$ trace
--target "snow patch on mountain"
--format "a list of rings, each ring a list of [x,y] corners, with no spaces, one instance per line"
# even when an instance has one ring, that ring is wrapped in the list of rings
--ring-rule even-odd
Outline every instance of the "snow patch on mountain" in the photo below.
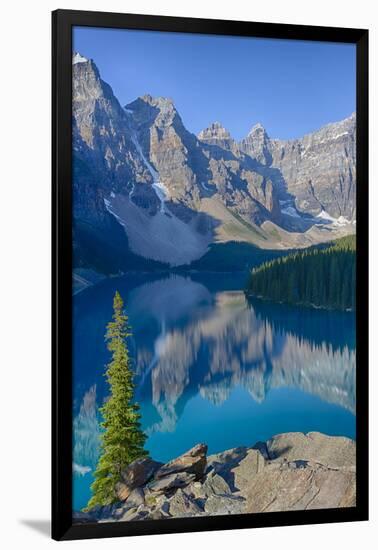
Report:
[[[77,52],[77,53],[74,54],[72,62],[73,64],[84,63],[88,62],[88,59],[83,56],[81,56],[81,54]]]
[[[201,180],[201,185],[204,190],[208,192],[211,192],[212,191],[209,187],[206,182],[202,181]]]
[[[165,213],[165,204],[164,204],[167,199],[168,192],[167,189],[161,181],[156,181],[151,185],[154,189],[156,194],[160,201],[160,211],[161,213]]]
[[[317,218],[324,219],[324,220],[334,222],[335,220],[329,213],[324,210],[322,210],[317,216]]]
[[[131,201],[129,197],[119,194],[115,198],[105,199],[105,205],[107,209],[125,229],[131,250],[138,255],[175,266],[188,264],[205,254],[212,239],[211,232],[205,235],[198,232],[196,228],[196,217],[187,224],[172,214],[168,215],[164,212],[158,211],[154,216],[150,216]]]
[[[281,212],[291,217],[297,218],[301,218],[301,217],[298,213],[294,207],[290,206],[287,207],[282,209],[281,208]]]
[[[160,202],[160,212],[165,214],[165,204],[164,204],[168,197],[168,191],[165,185],[160,181],[158,173],[147,159],[144,154],[141,146],[136,135],[134,133],[131,138],[146,167],[150,173],[153,179],[153,183],[152,186]]]
[[[340,216],[337,218],[332,217],[329,213],[324,210],[322,210],[316,217],[319,219],[324,220],[331,223],[335,226],[340,227],[352,224],[352,223],[356,224],[343,216]]]
[[[294,201],[291,199],[286,199],[284,200],[279,200],[280,208],[282,213],[294,218],[301,218],[301,216],[296,209],[294,205]]]

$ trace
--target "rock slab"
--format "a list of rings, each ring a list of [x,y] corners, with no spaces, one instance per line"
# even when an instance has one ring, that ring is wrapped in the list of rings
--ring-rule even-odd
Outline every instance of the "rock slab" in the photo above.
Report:
[[[113,505],[95,509],[87,513],[75,512],[73,517],[76,523],[116,521],[134,521],[171,518],[314,509],[352,507],[356,504],[355,442],[345,437],[333,437],[316,432],[304,433],[286,433],[275,436],[266,442],[260,442],[249,448],[243,447],[232,449],[206,457],[207,447],[203,444],[197,445],[176,459],[163,465],[150,459],[142,459],[131,464],[123,473],[123,479],[119,486],[119,502]]]

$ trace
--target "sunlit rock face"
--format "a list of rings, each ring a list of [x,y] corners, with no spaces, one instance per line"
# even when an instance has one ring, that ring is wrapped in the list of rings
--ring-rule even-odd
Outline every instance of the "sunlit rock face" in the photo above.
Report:
[[[269,166],[272,164],[271,145],[270,139],[264,127],[259,123],[258,123],[252,127],[248,135],[240,143],[240,149],[245,153],[256,160],[263,165]]]
[[[316,131],[296,140],[287,140],[271,139],[261,124],[255,125],[246,138],[240,142],[240,148],[244,153],[257,161],[262,165],[272,169],[272,176],[277,188],[280,183],[280,178],[289,196],[294,200],[295,210],[287,212],[284,196],[281,201],[281,209],[284,213],[292,216],[302,213],[318,216],[321,212],[326,212],[335,219],[342,217],[351,222],[355,221],[356,184],[356,118],[354,112],[350,117],[339,122],[331,123]]]
[[[209,145],[213,145],[223,148],[221,149],[236,150],[236,145],[229,132],[229,131],[224,128],[220,122],[214,122],[207,128],[201,131],[198,135],[198,139],[205,143]]]
[[[206,160],[202,153],[197,147],[197,141],[194,135],[187,131],[171,99],[162,97],[154,98],[149,95],[144,95],[125,107],[127,111],[143,156],[151,166],[153,176],[164,185],[167,193],[166,199],[171,202],[167,205],[171,213],[183,215],[185,211],[179,212],[178,199],[189,208],[185,217],[193,216],[194,212],[190,213],[190,209],[198,210],[200,194],[200,189],[197,183],[197,176],[206,170]]]
[[[342,216],[351,222],[356,219],[356,118],[354,112],[350,117],[342,121],[330,124],[300,139],[292,141],[285,141],[273,140],[270,149],[272,157],[272,166],[279,168],[287,184],[288,192],[294,196],[297,209],[301,212],[309,213],[316,216],[325,211],[336,219]]]
[[[151,176],[142,161],[131,138],[132,135],[126,114],[115,97],[109,85],[102,81],[98,70],[92,59],[87,61],[73,64],[73,95],[72,99],[73,121],[74,199],[74,215],[83,221],[103,221],[106,210],[105,200],[111,191],[131,189],[132,181],[151,182]],[[96,201],[88,201],[88,197],[96,193]]]

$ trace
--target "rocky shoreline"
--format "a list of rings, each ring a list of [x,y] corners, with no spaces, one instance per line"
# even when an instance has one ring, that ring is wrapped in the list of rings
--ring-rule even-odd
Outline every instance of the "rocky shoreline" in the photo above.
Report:
[[[355,507],[356,489],[355,458],[356,454],[355,441],[345,437],[328,436],[317,432],[305,434],[298,432],[277,435],[265,442],[259,442],[251,447],[239,447],[208,456],[206,444],[199,444],[166,465],[147,458],[135,461],[126,468],[117,487],[118,502],[110,506],[98,507],[88,512],[73,512],[73,522],[78,523],[111,522],[162,519],[186,517],[345,507]]]

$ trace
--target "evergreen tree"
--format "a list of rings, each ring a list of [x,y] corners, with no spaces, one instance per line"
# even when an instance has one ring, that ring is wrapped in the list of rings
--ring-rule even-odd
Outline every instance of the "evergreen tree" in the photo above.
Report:
[[[141,429],[139,407],[133,401],[134,385],[126,339],[131,334],[128,324],[128,318],[124,312],[122,299],[117,290],[113,302],[113,316],[112,321],[108,323],[105,338],[108,350],[112,353],[112,360],[107,366],[105,375],[110,388],[110,395],[108,399],[100,410],[103,418],[102,426],[104,430],[102,434],[101,453],[94,476],[95,480],[91,487],[93,495],[88,504],[87,510],[97,505],[108,505],[116,501],[115,486],[120,479],[122,470],[133,461],[149,454],[143,449],[146,437]]]
[[[340,239],[325,247],[312,247],[306,250],[290,253],[286,256],[266,262],[252,270],[246,293],[259,297],[281,302],[345,310],[355,310],[356,254],[356,243],[355,236],[349,236]]]

